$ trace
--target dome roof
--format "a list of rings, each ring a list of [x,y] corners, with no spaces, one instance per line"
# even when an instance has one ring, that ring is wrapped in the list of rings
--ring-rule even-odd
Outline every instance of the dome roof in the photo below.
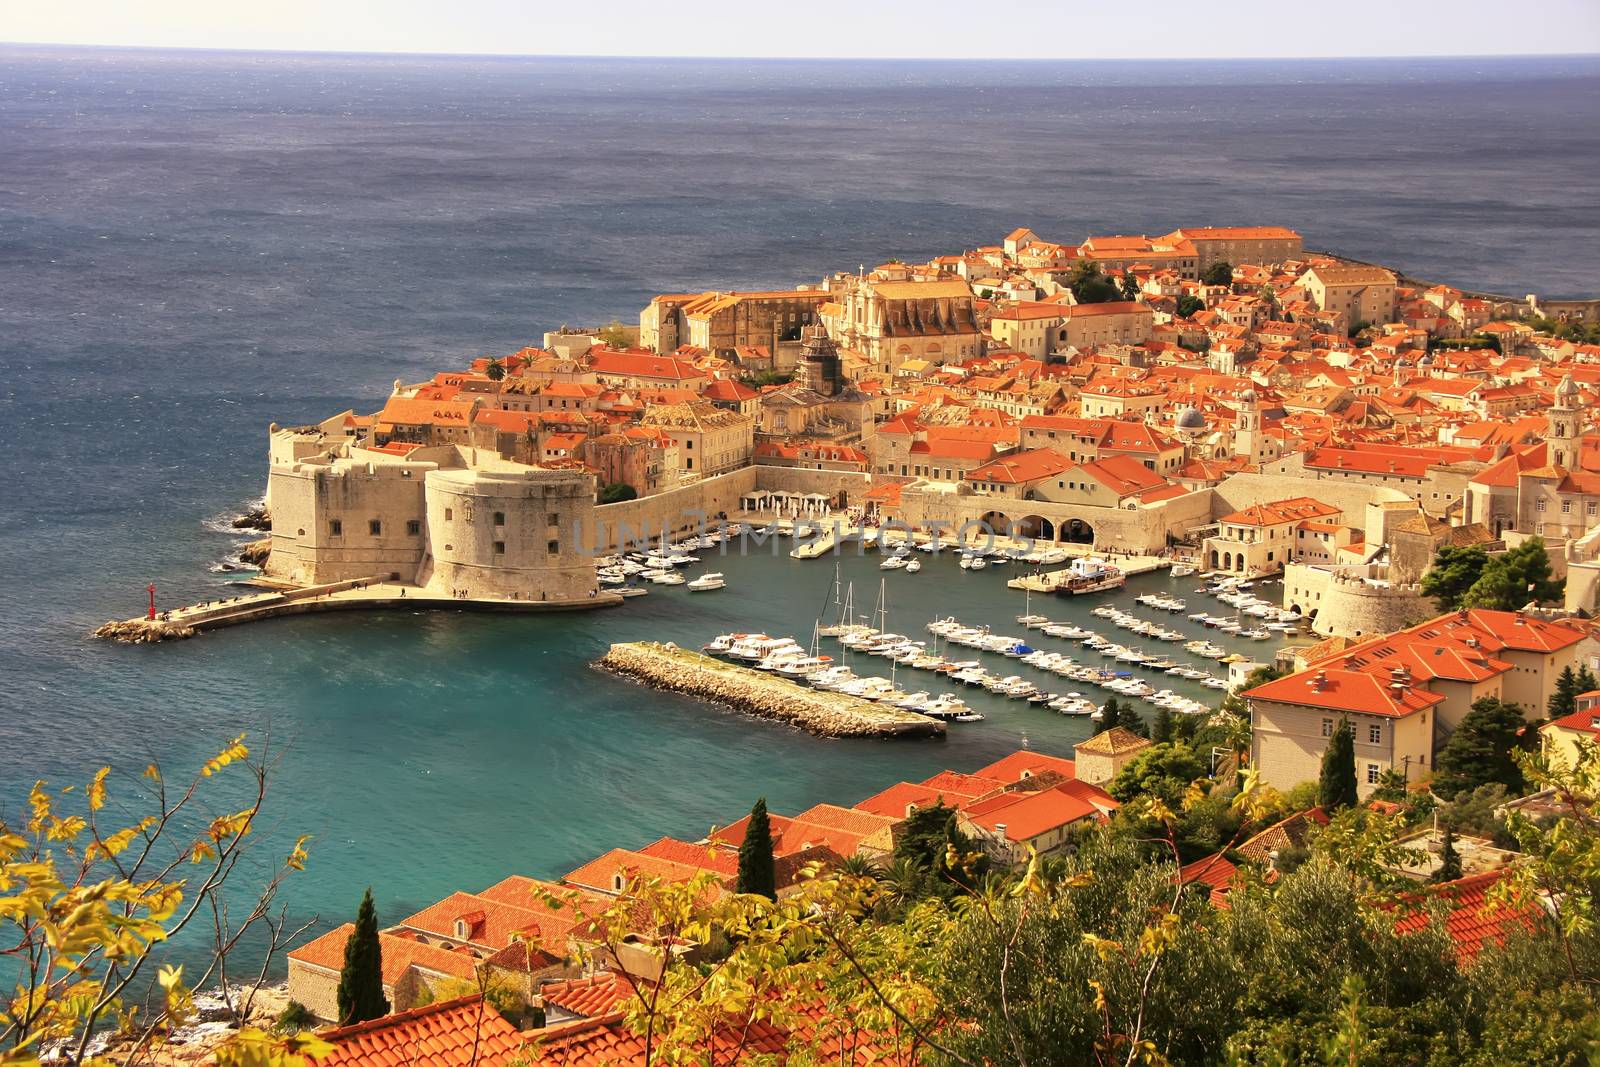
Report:
[[[1204,414],[1196,408],[1191,406],[1184,409],[1178,416],[1176,425],[1179,430],[1200,430],[1206,428],[1207,423]]]

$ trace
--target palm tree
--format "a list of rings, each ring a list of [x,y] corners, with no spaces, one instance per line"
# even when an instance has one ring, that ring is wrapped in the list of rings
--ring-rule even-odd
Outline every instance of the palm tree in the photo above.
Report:
[[[929,879],[929,872],[922,864],[909,857],[897,857],[886,867],[880,867],[876,876],[883,885],[888,899],[896,905],[908,905],[921,897]]]
[[[847,877],[869,879],[878,877],[881,870],[880,866],[876,860],[862,853],[854,853],[845,857],[837,866],[838,873]]]

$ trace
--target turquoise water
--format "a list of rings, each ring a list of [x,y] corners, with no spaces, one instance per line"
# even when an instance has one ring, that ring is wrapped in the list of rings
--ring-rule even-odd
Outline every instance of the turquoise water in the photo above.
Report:
[[[274,834],[315,833],[312,864],[286,897],[296,914],[345,919],[370,882],[386,918],[514,872],[557,875],[609,847],[702,833],[765,793],[778,811],[858,799],[897,779],[979,765],[1021,743],[1064,752],[1089,726],[1037,708],[973,696],[991,715],[938,743],[832,742],[638,688],[586,666],[612,640],[642,636],[697,644],[721,630],[757,628],[805,637],[831,583],[832,566],[780,557],[719,561],[731,588],[709,595],[663,590],[611,612],[558,617],[351,615],[276,621],[161,647],[120,647],[85,639],[93,625],[140,611],[151,579],[166,605],[215,596],[233,537],[205,525],[263,491],[267,427],[378,407],[389,384],[524,346],[555,326],[630,318],[657,291],[783,287],[894,256],[913,261],[991,242],[1020,224],[1065,241],[1096,232],[1162,233],[1180,225],[1278,223],[1300,227],[1310,243],[1464,285],[1582,295],[1600,289],[1594,197],[1600,138],[1581,121],[1600,104],[1600,60],[1584,58],[1314,63],[772,63],[253,56],[0,47],[0,473],[0,812],[15,813],[35,776],[81,782],[98,763],[192,765],[241,730],[280,746]],[[1007,567],[971,575],[942,559],[918,575],[890,574],[892,623],[912,633],[937,613],[1010,626],[1024,599],[1004,589]],[[867,603],[879,582],[875,561],[845,561]],[[1082,620],[1086,603],[1046,610]]]

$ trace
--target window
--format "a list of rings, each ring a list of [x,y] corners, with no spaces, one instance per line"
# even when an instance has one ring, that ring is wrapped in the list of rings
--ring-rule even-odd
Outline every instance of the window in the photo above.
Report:
[[[1321,736],[1326,737],[1331,737],[1333,733],[1333,728],[1334,724],[1332,718],[1323,718],[1321,721]]]
[[[1383,737],[1381,724],[1370,724],[1368,732],[1369,743],[1374,744],[1381,744]]]
[[[444,509],[444,518],[447,522],[453,520],[453,509],[448,507]]]
[[[550,555],[558,555],[560,550],[559,541],[555,540],[550,540],[547,544],[547,553]]]
[[[493,550],[495,554],[500,555],[505,554],[505,541],[495,541],[493,544]]]
[[[1380,765],[1376,763],[1368,763],[1366,769],[1366,782],[1370,785],[1375,785],[1379,782],[1381,772]]]
[[[382,525],[380,520],[374,519],[369,521],[369,534],[372,536],[380,536],[382,531]]]
[[[553,513],[547,513],[547,525],[552,526],[558,526],[560,523],[560,515],[557,513],[551,512]]]
[[[1542,500],[1538,500],[1536,503],[1536,512],[1540,513],[1544,513],[1546,509],[1546,501]]]
[[[493,516],[493,522],[495,526],[505,526],[505,513],[496,511]]]
[[[421,524],[419,520],[409,520],[406,525],[406,531],[408,535],[413,536],[421,535]]]
[[[329,526],[329,532],[331,536],[342,536],[342,520],[335,519],[330,521]]]

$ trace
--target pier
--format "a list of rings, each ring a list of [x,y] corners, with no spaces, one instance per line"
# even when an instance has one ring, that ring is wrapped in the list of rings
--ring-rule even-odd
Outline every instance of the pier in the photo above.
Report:
[[[125,620],[108,622],[95,630],[93,635],[129,643],[147,643],[192,637],[210,630],[282,616],[344,610],[431,609],[537,612],[585,609],[622,603],[622,596],[602,589],[595,598],[577,602],[487,598],[460,599],[443,592],[396,582],[385,575],[306,587],[285,586],[187,606]]]
[[[1122,555],[1108,556],[1102,551],[1095,551],[1089,546],[1073,546],[1057,545],[1069,551],[1081,547],[1082,551],[1074,551],[1074,555],[1087,556],[1092,555],[1105,559],[1129,577],[1150,573],[1171,565],[1174,561],[1170,558],[1146,555]],[[1066,567],[1007,580],[1007,586],[1012,589],[1043,593],[1055,593],[1067,575]]]
[[[667,643],[631,642],[614,644],[597,664],[614,672],[632,677],[658,688],[724,704],[756,716],[778,720],[823,737],[944,737],[945,724],[923,715],[837,693],[810,689],[784,678],[729,663]]]

